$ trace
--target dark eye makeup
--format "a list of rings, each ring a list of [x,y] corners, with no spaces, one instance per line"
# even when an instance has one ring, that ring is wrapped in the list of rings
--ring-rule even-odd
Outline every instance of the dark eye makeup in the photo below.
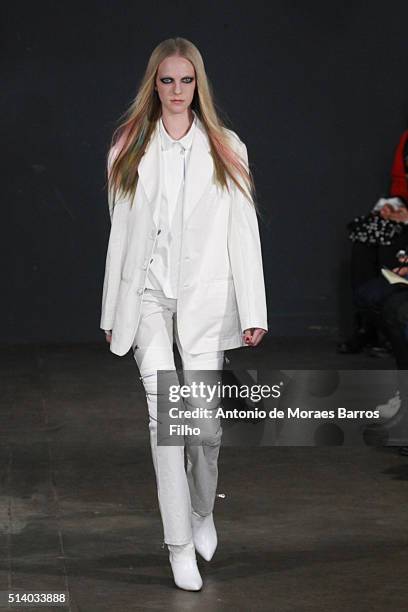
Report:
[[[171,83],[174,79],[171,77],[164,77],[160,78],[160,80],[162,83],[167,84]],[[188,84],[191,83],[194,79],[194,77],[184,77],[180,80],[183,80],[181,81]]]

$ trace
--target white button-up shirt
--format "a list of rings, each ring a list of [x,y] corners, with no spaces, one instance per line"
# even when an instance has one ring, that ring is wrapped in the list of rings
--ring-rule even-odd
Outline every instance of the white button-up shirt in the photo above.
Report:
[[[160,233],[157,238],[155,247],[146,282],[146,288],[161,289],[168,298],[177,298],[180,252],[182,235],[183,203],[184,185],[188,162],[196,124],[196,115],[193,110],[194,119],[188,132],[179,140],[174,139],[166,132],[161,116],[159,120],[159,128],[161,147],[162,194],[159,218],[159,225]]]

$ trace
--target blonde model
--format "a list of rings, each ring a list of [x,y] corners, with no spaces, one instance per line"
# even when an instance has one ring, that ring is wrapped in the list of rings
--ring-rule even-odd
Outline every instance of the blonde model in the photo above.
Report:
[[[113,353],[123,356],[132,348],[147,397],[150,437],[164,536],[175,583],[181,589],[200,590],[202,583],[196,559],[196,551],[209,562],[217,547],[217,536],[213,518],[218,473],[217,464],[222,432],[219,419],[209,419],[198,437],[184,436],[183,445],[157,445],[157,374],[158,370],[175,371],[173,344],[177,344],[184,371],[222,371],[225,350],[259,344],[268,328],[262,258],[252,176],[249,169],[246,146],[234,132],[223,125],[216,112],[202,57],[195,45],[182,37],[162,41],[153,51],[136,97],[113,136],[108,156],[108,195],[111,224],[103,290],[101,325]]]

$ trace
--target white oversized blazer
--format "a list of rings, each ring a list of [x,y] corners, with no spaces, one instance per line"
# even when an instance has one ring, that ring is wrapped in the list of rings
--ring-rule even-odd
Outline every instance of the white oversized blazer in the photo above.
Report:
[[[220,189],[212,178],[214,168],[208,137],[198,115],[187,171],[184,194],[184,210],[177,308],[177,327],[182,348],[192,354],[224,350],[245,346],[242,337],[243,330],[254,327],[268,329],[265,291],[261,248],[257,218],[253,205],[229,179],[230,193]],[[126,355],[133,343],[139,323],[144,289],[159,230],[158,223],[163,178],[160,172],[160,138],[158,122],[139,165],[139,178],[132,205],[130,198],[122,195],[112,208],[110,193],[108,197],[111,223],[104,278],[100,327],[104,330],[112,330],[110,350],[120,356]],[[246,146],[232,130],[228,130],[233,146],[248,165]]]

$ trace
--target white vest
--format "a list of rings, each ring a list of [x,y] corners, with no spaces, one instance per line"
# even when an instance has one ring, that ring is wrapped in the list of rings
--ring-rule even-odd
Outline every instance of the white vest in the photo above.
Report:
[[[196,125],[196,116],[194,112],[194,120],[188,132],[179,140],[173,139],[165,129],[162,118],[159,119],[161,172],[164,179],[162,194],[160,205],[159,224],[160,234],[158,235],[146,282],[146,288],[162,290],[168,298],[177,299],[183,222],[183,208],[185,176]]]

